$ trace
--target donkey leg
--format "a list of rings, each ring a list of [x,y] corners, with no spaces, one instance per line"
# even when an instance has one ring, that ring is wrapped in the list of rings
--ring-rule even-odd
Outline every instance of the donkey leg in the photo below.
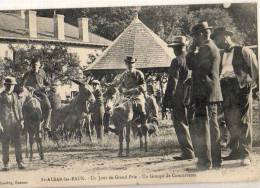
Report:
[[[87,128],[86,132],[88,132],[89,136],[88,134],[91,144],[93,142],[92,138],[92,134],[91,125],[90,117],[89,117],[86,122],[86,130]]]
[[[129,154],[129,150],[130,138],[130,125],[127,125],[126,130],[126,155],[128,158]]]
[[[143,138],[142,134],[139,135],[140,143],[140,151],[142,151],[143,147]]]
[[[145,152],[149,151],[148,150],[148,140],[147,142],[148,136],[148,132],[146,128],[144,131],[145,147]]]
[[[25,134],[25,139],[26,145],[25,146],[26,154],[26,158],[28,158],[28,133],[26,129]]]
[[[123,149],[123,130],[124,129],[120,128],[119,133],[119,152],[118,156],[121,157],[122,157]]]
[[[43,152],[42,141],[41,135],[38,133],[40,133],[38,129],[35,134],[35,138],[37,146],[37,149],[41,160],[45,159],[44,158]]]
[[[30,153],[30,158],[29,156],[30,162],[32,160],[33,156],[33,145],[34,137],[33,139],[34,136],[32,131],[30,130],[28,134],[29,134],[29,139]]]
[[[37,138],[36,143],[37,143],[37,147],[40,158],[42,161],[44,159],[44,155],[43,150],[41,138]]]

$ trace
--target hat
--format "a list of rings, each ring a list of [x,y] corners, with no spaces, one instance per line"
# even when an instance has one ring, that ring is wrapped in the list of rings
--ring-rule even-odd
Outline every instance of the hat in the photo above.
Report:
[[[31,63],[29,64],[33,65],[38,62],[42,65],[42,64],[39,57],[35,57],[31,59]]]
[[[15,78],[13,77],[6,77],[4,81],[4,84],[12,85],[16,85],[17,83]]]
[[[92,83],[92,85],[100,85],[100,82],[97,80],[93,80]]]
[[[125,56],[127,57],[123,60],[127,63],[131,63],[132,64],[136,62],[136,59],[131,56]]]
[[[184,46],[188,44],[188,41],[186,37],[184,36],[176,36],[175,38],[174,36],[173,42],[169,44],[168,43],[168,47],[180,46]]]
[[[224,35],[233,36],[233,32],[229,30],[228,30],[224,27],[218,27],[218,29],[217,27],[211,35],[211,38],[214,39],[215,39],[216,36],[224,34]]]
[[[192,29],[190,35],[193,35],[198,32],[204,30],[208,29],[212,29],[214,27],[209,26],[208,23],[209,22],[204,21],[202,22],[201,22],[195,25]]]

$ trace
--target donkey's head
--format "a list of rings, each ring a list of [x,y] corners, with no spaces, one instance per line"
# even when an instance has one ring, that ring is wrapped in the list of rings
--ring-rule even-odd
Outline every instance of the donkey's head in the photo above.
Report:
[[[105,109],[108,111],[112,109],[116,104],[116,102],[117,104],[120,98],[120,94],[119,91],[117,87],[111,84],[107,84],[105,85],[106,87],[106,92],[104,93],[105,103]]]
[[[78,85],[79,86],[79,90],[78,97],[92,104],[95,102],[95,98],[89,85],[77,80],[71,79],[71,81],[72,81]]]

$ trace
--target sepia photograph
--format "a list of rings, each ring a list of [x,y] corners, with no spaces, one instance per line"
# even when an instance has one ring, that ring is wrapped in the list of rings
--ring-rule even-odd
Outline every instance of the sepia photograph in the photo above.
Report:
[[[259,64],[257,2],[233,3],[165,5],[121,6],[91,7],[86,4],[77,8],[51,8],[5,9],[0,7],[0,172],[0,187],[56,187],[142,185],[247,182],[260,181]]]

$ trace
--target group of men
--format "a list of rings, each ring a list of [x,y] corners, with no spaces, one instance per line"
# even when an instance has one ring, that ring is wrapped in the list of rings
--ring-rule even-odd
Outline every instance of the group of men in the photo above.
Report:
[[[14,143],[15,149],[15,153],[17,164],[19,169],[23,169],[25,168],[22,157],[21,146],[21,133],[24,128],[24,123],[22,111],[22,104],[16,91],[14,92],[15,87],[18,83],[14,77],[9,76],[4,79],[4,90],[0,94],[0,138],[2,143],[3,169],[5,171],[9,170],[9,148],[10,142]],[[46,74],[42,68],[41,60],[38,56],[31,60],[31,70],[25,73],[20,82],[20,86],[25,86],[29,90],[34,93],[34,95],[40,99],[42,108],[46,114],[44,120],[43,126],[42,128],[46,131],[51,131],[50,125],[50,121],[52,113],[53,108],[58,108],[60,103],[54,95],[47,96],[47,87],[51,85],[48,81]],[[95,79],[92,83],[93,89],[93,93],[96,99],[95,103],[93,106],[93,123],[96,130],[98,139],[102,139],[102,123],[104,111],[103,102],[103,98],[100,86],[100,82]],[[54,89],[54,94],[55,96],[55,88],[51,88]]]
[[[21,133],[24,128],[24,123],[22,111],[22,103],[17,94],[17,92],[14,92],[15,87],[18,83],[14,77],[9,76],[4,79],[4,91],[0,93],[0,106],[1,104],[0,113],[0,136],[2,144],[2,150],[3,170],[5,171],[9,170],[9,148],[10,142],[14,143],[15,149],[15,153],[17,164],[19,169],[24,169],[25,167],[23,163],[21,147]],[[39,58],[34,58],[31,62],[31,70],[25,73],[21,80],[19,84],[22,86],[26,86],[29,90],[33,90],[33,92],[36,96],[40,98],[42,102],[45,107],[47,115],[42,128],[48,131],[50,130],[49,126],[50,122],[52,108],[51,107],[50,101],[46,93],[45,89],[48,84],[47,78],[45,73],[41,67],[41,63]]]
[[[258,65],[256,57],[252,50],[246,47],[242,47],[233,43],[232,39],[233,33],[224,27],[216,28],[212,34],[212,27],[208,26],[208,22],[200,22],[192,28],[190,35],[191,35],[193,42],[188,49],[188,39],[184,36],[175,37],[174,42],[168,45],[173,48],[176,58],[173,60],[169,69],[169,77],[163,101],[164,108],[172,108],[174,125],[179,143],[182,153],[178,158],[183,160],[188,159],[198,158],[197,167],[200,169],[205,169],[218,168],[222,166],[222,160],[230,160],[241,159],[241,165],[251,165],[252,141],[252,95],[257,98],[258,84]],[[218,121],[218,107],[222,104],[226,123],[231,135],[230,145],[231,153],[225,157],[221,156],[220,131]],[[221,48],[224,52],[220,53]]]
[[[220,132],[218,122],[218,106],[222,104],[224,111],[226,124],[230,130],[231,136],[231,154],[223,159],[241,159],[241,165],[250,165],[251,161],[252,143],[252,119],[251,114],[252,106],[252,92],[255,97],[258,90],[258,67],[255,55],[249,48],[236,45],[231,40],[233,33],[224,27],[216,28],[212,34],[212,29],[207,22],[200,22],[192,28],[191,35],[193,41],[192,45],[188,48],[188,39],[184,36],[175,37],[173,43],[169,44],[173,49],[176,56],[173,60],[169,69],[169,77],[163,101],[164,108],[172,108],[174,125],[182,153],[178,159],[189,159],[198,158],[197,167],[201,169],[209,169],[216,167],[221,167],[222,161],[220,139]],[[9,154],[9,147],[10,139],[14,141],[16,160],[19,168],[23,169],[21,149],[20,132],[23,127],[23,119],[20,105],[17,97],[13,91],[16,84],[15,78],[7,77],[4,82],[5,89],[0,95],[0,128],[4,170],[8,170]],[[127,69],[121,76],[117,83],[120,87],[121,93],[134,99],[134,109],[139,116],[141,124],[143,129],[148,129],[147,124],[147,112],[145,108],[146,94],[146,84],[144,75],[141,71],[134,68],[136,60],[133,56],[128,56],[124,59]],[[47,81],[45,72],[40,69],[41,64],[39,58],[32,61],[32,69],[26,73],[21,81],[23,85],[34,90],[35,95],[37,95],[47,107],[47,117],[44,124],[44,129],[49,130],[49,126],[52,109],[51,103],[44,90]],[[102,139],[103,132],[104,104],[102,91],[98,79],[92,82],[93,88],[93,93],[96,98],[93,121],[95,125],[98,138]],[[225,49],[222,57],[219,49]]]

